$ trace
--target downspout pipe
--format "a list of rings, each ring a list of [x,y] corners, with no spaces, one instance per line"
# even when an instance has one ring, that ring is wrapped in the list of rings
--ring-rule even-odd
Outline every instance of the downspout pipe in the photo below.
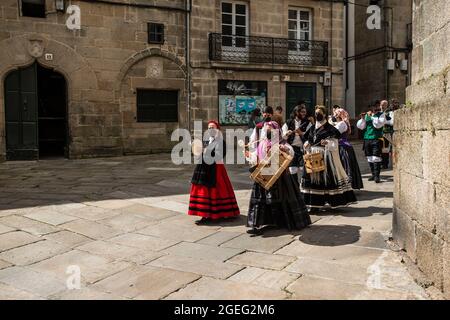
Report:
[[[185,51],[186,49],[185,55],[187,75],[186,74],[187,88],[187,97],[186,101],[187,115],[187,128],[190,132],[191,128],[191,99],[192,93],[191,72],[190,49],[190,24],[191,16],[192,0],[186,0],[186,6],[185,29]]]

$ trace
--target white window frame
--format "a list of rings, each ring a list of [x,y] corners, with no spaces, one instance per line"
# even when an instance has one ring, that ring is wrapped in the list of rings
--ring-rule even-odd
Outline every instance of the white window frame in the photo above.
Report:
[[[240,26],[236,26],[236,17],[241,15],[236,13],[236,5],[243,5],[246,7],[245,22],[246,20],[245,31],[245,37],[249,36],[250,23],[249,18],[249,5],[247,2],[239,1],[235,1],[229,0],[231,1],[221,1],[220,5],[221,33],[223,36],[222,29],[223,25],[232,27],[232,35],[228,35],[232,38],[232,46],[226,46],[222,44],[222,56],[232,55],[232,52],[240,51],[248,55],[249,46],[248,39],[249,38],[245,38],[245,47],[236,47],[236,38],[241,37],[236,35],[236,28]],[[223,22],[223,17],[222,4],[227,3],[232,5],[232,23],[230,24]]]
[[[288,36],[289,40],[294,40],[289,38],[289,33],[293,31],[295,31],[296,35],[295,41],[296,40],[304,40],[301,37],[302,32],[305,32],[309,34],[308,40],[306,41],[310,41],[313,40],[313,11],[311,8],[299,7],[289,7],[288,10]],[[296,11],[296,22],[297,28],[294,30],[289,28],[289,21],[293,21],[294,20],[289,18],[289,11]],[[301,48],[299,43],[297,43],[297,49],[292,51],[289,47],[289,51],[293,54],[297,52],[307,52],[311,50],[306,50],[302,48]],[[309,16],[309,21],[303,20],[301,20],[301,16],[300,12],[308,12]],[[309,24],[309,29],[306,31],[304,31],[300,28],[301,24],[301,22],[308,22]]]

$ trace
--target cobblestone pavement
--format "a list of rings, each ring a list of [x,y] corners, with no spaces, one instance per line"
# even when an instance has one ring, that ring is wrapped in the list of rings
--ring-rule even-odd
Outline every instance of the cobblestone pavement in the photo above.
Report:
[[[193,223],[196,218],[187,216],[189,184],[193,166],[176,166],[171,164],[169,154],[100,159],[72,160],[48,160],[36,162],[8,162],[0,164],[0,299],[428,299],[425,291],[415,283],[397,253],[389,249],[386,241],[391,230],[393,184],[391,172],[384,172],[384,183],[377,185],[365,180],[366,189],[357,193],[359,203],[349,208],[325,212],[312,217],[315,224],[302,231],[273,230],[260,237],[251,237],[246,234],[245,222],[251,185],[247,166],[228,166],[228,172],[235,188],[242,215],[238,220],[198,227]],[[78,266],[81,271],[81,290],[67,289],[67,280],[73,270],[68,266]]]

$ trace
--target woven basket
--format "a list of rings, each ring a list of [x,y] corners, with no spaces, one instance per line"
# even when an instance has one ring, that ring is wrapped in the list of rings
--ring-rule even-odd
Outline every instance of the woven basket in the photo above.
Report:
[[[304,160],[304,165],[307,173],[311,174],[312,173],[316,173],[321,172],[325,170],[325,164],[324,159],[321,153],[308,153],[310,154],[306,154],[303,156]]]

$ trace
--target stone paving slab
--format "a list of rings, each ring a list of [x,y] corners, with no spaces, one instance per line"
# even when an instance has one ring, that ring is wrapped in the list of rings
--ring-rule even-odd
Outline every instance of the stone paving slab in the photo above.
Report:
[[[106,240],[109,242],[142,249],[146,249],[150,251],[159,251],[174,245],[178,243],[178,241],[158,238],[156,237],[139,234],[131,233],[120,235],[113,238]]]
[[[113,294],[103,292],[89,288],[84,287],[79,289],[70,290],[66,290],[50,296],[49,295],[48,299],[55,300],[124,300],[125,298],[117,296]]]
[[[147,235],[180,241],[184,241],[193,242],[200,240],[213,234],[217,231],[213,229],[208,229],[186,228],[186,226],[182,224],[177,224],[172,221],[162,221],[162,222],[145,228],[136,232],[142,234]]]
[[[16,248],[0,253],[0,259],[7,261],[15,265],[21,265],[19,266],[27,265],[38,262],[44,260],[53,256],[64,252],[70,250],[69,248],[65,246],[49,240],[45,240],[33,243]]]
[[[203,277],[199,280],[174,293],[169,295],[166,299],[173,300],[185,299],[188,300],[239,300],[243,299],[248,300],[253,300],[257,299],[264,300],[275,300],[284,299],[288,296],[285,292],[278,290],[270,289],[250,284],[242,283],[238,283],[230,281]]]
[[[68,276],[66,272],[69,266],[76,266],[80,268],[81,274],[81,281],[88,284],[96,282],[110,275],[118,272],[130,266],[132,264],[121,261],[117,262],[107,258],[91,254],[90,253],[78,250],[73,250],[68,252],[58,255],[46,260],[33,264],[30,268],[43,274],[48,274],[55,278],[65,282]]]
[[[267,254],[248,251],[236,256],[229,260],[230,263],[238,264],[240,265],[257,267],[261,268],[277,270],[281,270],[295,260],[294,257],[271,254]]]
[[[222,244],[221,243],[221,247],[236,248],[265,253],[272,253],[288,244],[293,241],[293,236],[289,234],[286,234],[286,231],[278,230],[274,232],[268,232],[261,237],[253,237],[247,234],[243,234]]]
[[[0,234],[6,233],[16,230],[16,228],[11,227],[1,224],[0,225]]]
[[[153,267],[147,266],[136,266],[118,273],[95,284],[93,288],[109,293],[113,293],[122,297],[137,299],[161,299],[192,282],[200,278],[200,276],[191,273]]]
[[[65,230],[63,230],[58,232],[49,234],[44,236],[44,238],[48,240],[53,241],[66,246],[72,248],[83,243],[89,242],[93,240],[83,235]]]
[[[14,248],[18,247],[41,240],[41,239],[35,236],[34,236],[22,231],[14,231],[16,232],[11,232],[3,234],[0,235],[0,252]]]
[[[0,270],[0,283],[3,283],[13,287],[30,293],[44,298],[48,296],[66,289],[65,282],[57,279],[49,275],[45,275],[36,271],[23,267],[15,266],[6,269]]]
[[[2,283],[0,283],[0,300],[40,300],[44,299],[34,294],[21,290],[9,285]]]
[[[12,264],[6,261],[0,260],[0,270],[3,269],[7,268],[11,266],[12,266]]]
[[[91,221],[79,219],[62,225],[59,227],[79,234],[80,234],[92,239],[103,239],[112,237],[121,233],[121,231],[105,225]]]
[[[194,243],[185,242],[181,242],[162,251],[163,252],[172,255],[187,257],[198,259],[209,260],[225,261],[237,255],[244,250],[239,249],[227,248]]]
[[[218,246],[223,243],[228,241],[241,235],[241,233],[235,232],[221,231],[217,231],[209,236],[201,239],[197,241],[197,243],[202,244],[213,246]]]
[[[46,211],[30,213],[31,214],[26,214],[25,217],[41,222],[55,226],[69,222],[78,219],[75,217],[71,216],[63,214],[63,213],[50,210],[46,210]]]
[[[0,218],[0,223],[4,224],[11,227],[27,232],[31,234],[39,236],[55,232],[59,230],[59,229],[51,225],[37,221],[21,216],[13,215]]]
[[[184,256],[166,255],[149,263],[150,266],[173,269],[173,270],[184,271],[194,273],[205,276],[221,279],[226,279],[239,271],[244,267],[228,263],[224,263],[218,260],[212,260],[198,259]]]

